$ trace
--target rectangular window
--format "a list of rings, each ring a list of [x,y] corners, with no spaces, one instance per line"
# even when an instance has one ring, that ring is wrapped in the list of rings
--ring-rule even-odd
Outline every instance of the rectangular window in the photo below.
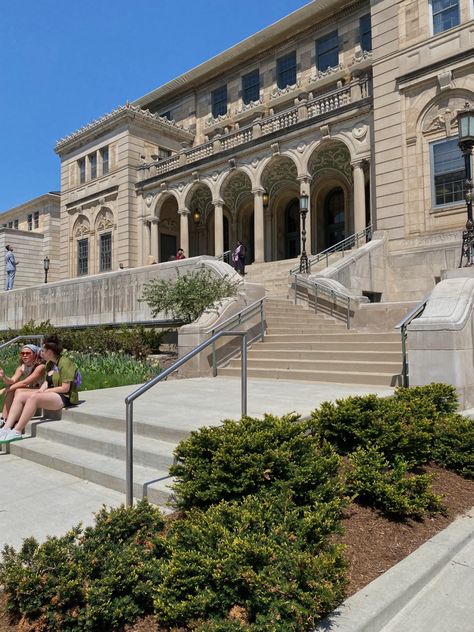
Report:
[[[278,59],[277,60],[277,84],[278,88],[282,89],[290,85],[296,84],[297,77],[296,58],[296,50],[287,55]]]
[[[39,228],[39,211],[35,211],[37,212],[34,212],[34,228],[37,229]]]
[[[225,85],[211,92],[212,115],[215,119],[216,118],[227,114],[227,86]]]
[[[368,14],[361,17],[359,22],[360,36],[360,44],[362,51],[368,52],[372,51],[371,23],[371,16],[372,15]]]
[[[101,167],[102,169],[102,175],[107,175],[109,172],[109,148],[105,147],[100,150]]]
[[[434,206],[441,206],[461,202],[464,198],[464,191],[465,169],[463,156],[458,146],[458,138],[451,138],[451,139],[438,142],[432,144],[431,148]]]
[[[27,219],[27,225],[28,231],[32,231],[33,229],[33,216],[32,214],[28,214]]]
[[[89,163],[89,167],[90,179],[92,180],[97,178],[97,155],[98,154],[94,153],[88,156]]]
[[[11,222],[8,222],[8,228],[11,229],[13,228],[13,221],[9,221]]]
[[[171,111],[167,111],[165,112],[160,114],[159,116],[162,118],[164,118],[171,121],[172,119]]]
[[[112,269],[112,233],[105,233],[100,235],[100,257],[99,268],[100,272],[108,271]]]
[[[433,33],[435,34],[439,33],[459,25],[460,21],[459,0],[431,0],[431,6],[433,22]]]
[[[163,160],[169,158],[171,155],[171,150],[164,148],[160,147],[158,150],[158,158],[159,160]]]
[[[242,99],[244,104],[249,104],[250,102],[254,102],[260,100],[260,75],[258,69],[241,77],[242,78]]]
[[[19,220],[17,219],[15,220],[14,221],[14,228],[17,229],[19,228]]]
[[[321,38],[316,41],[316,61],[317,69],[322,72],[326,71],[330,67],[336,67],[339,63],[339,51],[338,32],[334,31],[329,34]]]
[[[82,158],[78,160],[79,177],[79,181],[80,183],[81,184],[85,183],[86,179],[86,165],[85,158]]]
[[[77,272],[78,276],[85,275],[89,274],[88,273],[89,244],[88,239],[80,239],[77,243]]]

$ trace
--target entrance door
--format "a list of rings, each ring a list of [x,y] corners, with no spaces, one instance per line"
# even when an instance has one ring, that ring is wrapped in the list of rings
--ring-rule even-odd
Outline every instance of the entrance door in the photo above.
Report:
[[[294,198],[287,206],[285,210],[285,258],[288,259],[296,258],[300,253],[300,223],[299,202],[298,198]]]
[[[160,256],[161,262],[165,262],[170,260],[170,257],[175,257],[177,250],[177,237],[174,235],[160,233]]]
[[[326,197],[324,206],[326,229],[326,247],[329,247],[341,241],[345,238],[345,222],[344,199],[344,195],[343,191],[339,186],[328,193]]]

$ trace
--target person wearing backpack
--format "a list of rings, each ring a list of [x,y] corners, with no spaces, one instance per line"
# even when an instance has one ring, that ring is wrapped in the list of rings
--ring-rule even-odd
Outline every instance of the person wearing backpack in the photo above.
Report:
[[[55,334],[45,337],[42,349],[42,358],[46,360],[45,373],[45,380],[38,390],[22,389],[16,393],[8,415],[8,419],[0,433],[0,444],[22,439],[22,432],[35,413],[38,408],[56,411],[66,407],[77,405],[78,401],[78,386],[81,380],[77,367],[73,361],[62,354],[63,345]]]
[[[233,252],[232,259],[234,268],[240,275],[245,276],[245,263],[246,249],[242,241],[239,240],[236,247]]]

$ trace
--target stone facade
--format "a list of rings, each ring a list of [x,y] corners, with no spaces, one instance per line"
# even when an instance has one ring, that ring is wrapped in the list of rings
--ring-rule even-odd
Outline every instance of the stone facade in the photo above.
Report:
[[[389,300],[417,299],[432,288],[444,267],[454,262],[457,240],[466,218],[456,141],[456,114],[474,94],[472,35],[474,28],[472,0],[453,1],[448,8],[430,0],[318,0],[309,4],[200,66],[60,140],[55,148],[61,159],[61,277],[66,278],[146,264],[151,261],[166,261],[180,246],[188,256],[223,254],[240,238],[247,244],[248,260],[259,262],[294,258],[301,250],[300,195],[309,195],[306,251],[317,253],[371,224],[386,235],[393,290],[384,293]],[[403,285],[414,281],[413,268],[421,275],[405,297]]]
[[[44,258],[49,257],[48,281],[55,281],[61,279],[60,268],[59,248],[60,234],[60,193],[48,193],[0,214],[0,249],[3,254],[7,243],[13,247],[18,266],[15,281],[14,288],[22,288],[44,283]],[[4,289],[6,277],[5,267],[2,261],[0,268],[0,288]]]

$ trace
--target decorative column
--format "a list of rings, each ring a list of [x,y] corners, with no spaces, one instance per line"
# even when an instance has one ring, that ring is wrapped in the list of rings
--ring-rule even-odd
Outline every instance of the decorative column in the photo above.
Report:
[[[263,262],[265,261],[265,233],[264,210],[264,198],[265,190],[261,188],[252,191],[254,198],[254,254],[256,263]]]
[[[159,217],[152,217],[150,224],[150,235],[151,249],[150,253],[153,259],[157,264],[159,261]]]
[[[308,256],[312,256],[312,233],[311,210],[311,200],[310,189],[311,177],[308,175],[298,177],[300,184],[300,199],[303,195],[307,197],[307,213],[305,217],[306,243],[305,251]],[[302,217],[300,212],[300,251],[303,252],[303,234]]]
[[[146,265],[149,257],[151,253],[151,243],[150,239],[151,235],[150,230],[150,221],[146,218],[142,218],[142,246],[143,244],[142,253],[142,258],[141,265]]]
[[[365,192],[364,160],[360,160],[352,163],[353,173],[354,199],[354,233],[356,234],[364,230],[366,226],[366,215]]]
[[[186,257],[189,257],[189,219],[190,211],[186,208],[185,208],[178,211],[180,218],[180,248],[182,248],[184,252]]]
[[[215,232],[214,236],[215,248],[215,256],[219,256],[223,254],[224,250],[223,218],[223,203],[222,199],[213,201],[214,209],[214,228]]]

